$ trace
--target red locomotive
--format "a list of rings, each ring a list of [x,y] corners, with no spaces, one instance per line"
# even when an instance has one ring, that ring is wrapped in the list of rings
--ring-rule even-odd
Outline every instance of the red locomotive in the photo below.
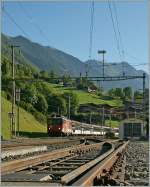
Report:
[[[47,130],[49,135],[52,136],[68,135],[71,135],[72,133],[72,124],[71,120],[66,119],[65,117],[55,116],[53,117],[48,117],[47,122]]]

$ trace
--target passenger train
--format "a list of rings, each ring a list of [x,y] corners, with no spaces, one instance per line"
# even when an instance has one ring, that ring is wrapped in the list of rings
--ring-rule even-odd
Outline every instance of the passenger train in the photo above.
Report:
[[[52,116],[54,117],[49,116],[47,119],[47,131],[49,136],[61,136],[78,135],[103,135],[110,130],[110,127],[102,126],[95,125],[91,124],[82,123],[77,121],[70,120],[62,116]],[[114,133],[118,134],[118,128],[113,128],[115,129],[111,129]]]

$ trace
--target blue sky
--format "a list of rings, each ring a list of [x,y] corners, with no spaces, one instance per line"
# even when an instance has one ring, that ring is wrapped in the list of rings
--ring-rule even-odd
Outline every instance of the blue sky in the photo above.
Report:
[[[40,44],[54,47],[70,54],[78,58],[83,61],[87,60],[89,56],[89,37],[91,1],[54,2],[49,1],[49,2],[5,2],[4,5],[4,10],[6,10],[16,22],[25,32],[28,36],[29,39]],[[148,33],[148,0],[144,0],[142,1],[137,1],[133,2],[125,1],[115,1],[117,12],[120,31],[125,53],[125,57],[123,60],[133,64],[148,63],[148,40],[149,42]],[[117,46],[114,33],[113,26],[107,1],[96,1],[94,5],[95,8],[94,17],[93,40],[92,59],[102,59],[97,53],[98,50],[105,49],[107,53],[105,58],[107,62],[120,62],[121,60],[118,54]],[[2,13],[2,32],[8,35],[13,36],[22,35],[27,37],[9,18],[5,13]],[[142,69],[148,71],[148,66],[136,66],[137,69]],[[115,20],[115,16],[111,0],[111,4],[114,18]],[[43,34],[40,33],[39,26],[41,29]]]

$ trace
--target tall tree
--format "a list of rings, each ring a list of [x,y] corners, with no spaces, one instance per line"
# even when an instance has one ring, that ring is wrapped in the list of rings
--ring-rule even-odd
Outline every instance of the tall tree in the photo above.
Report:
[[[46,100],[44,96],[45,95],[39,94],[37,96],[37,100],[34,104],[34,107],[40,112],[44,114],[46,114],[47,113],[48,105]]]
[[[124,94],[127,99],[131,99],[132,97],[132,88],[130,87],[125,87],[123,90]]]
[[[114,96],[115,90],[113,87],[112,90],[111,88],[108,92],[108,95],[112,97]]]
[[[48,114],[54,113],[52,112],[59,113],[61,115],[65,115],[67,111],[66,104],[66,103],[65,99],[58,94],[51,94],[53,95],[49,95],[48,98]]]
[[[43,70],[39,72],[41,73],[40,74],[42,78],[48,78],[49,75],[47,74],[49,73]]]
[[[124,95],[123,92],[122,88],[117,88],[114,90],[114,94],[115,96],[123,98]]]

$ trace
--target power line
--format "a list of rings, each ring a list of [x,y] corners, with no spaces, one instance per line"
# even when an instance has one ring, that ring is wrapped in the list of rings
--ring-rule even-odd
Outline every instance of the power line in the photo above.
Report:
[[[93,35],[94,21],[94,1],[92,1],[90,11],[90,17],[91,15],[90,23],[89,38],[89,60],[91,60],[92,50],[93,39]],[[88,76],[89,68],[89,63],[87,63],[86,66],[86,78]]]
[[[115,65],[121,66],[123,64],[121,63],[109,63],[111,64],[106,64],[103,66],[117,66]],[[148,65],[148,63],[143,63],[139,64],[129,64],[125,65],[124,63],[124,66],[129,66],[127,65],[135,66]],[[101,64],[100,66],[102,66]]]
[[[91,59],[92,51],[93,38],[93,34],[94,20],[94,1],[92,1],[91,8],[91,16],[90,29],[90,38],[89,42],[90,40],[89,49],[89,59]]]
[[[117,66],[121,66],[122,64],[123,63],[118,63],[108,62],[110,63],[105,63],[104,66]],[[148,63],[132,64],[130,63],[126,64],[123,65],[125,66],[129,66],[127,65],[136,66],[148,65]],[[99,66],[103,66],[102,64],[99,64]]]
[[[142,61],[136,57],[132,55],[126,51],[126,54],[130,57],[135,60]]]
[[[19,2],[19,5],[28,19],[29,19],[30,23],[34,25],[33,26],[37,29],[38,29],[39,33],[40,31],[41,37],[42,35],[44,39],[45,37],[45,40],[50,42],[48,38],[44,32],[39,25],[35,22],[33,18],[30,14],[28,10],[27,12],[27,8],[26,10],[22,4],[22,2]]]
[[[4,8],[4,0],[1,0],[1,10],[5,9]]]
[[[123,60],[124,58],[124,54],[125,56],[124,49],[124,48],[122,40],[121,33],[119,27],[119,23],[118,19],[117,10],[115,3],[116,2],[112,2],[113,7],[114,9],[115,17],[117,28],[117,29],[119,36],[118,34],[120,41],[120,45],[122,49],[121,49]]]
[[[15,25],[23,32],[26,37],[31,38],[29,36],[24,30],[14,19],[6,10],[6,9],[3,8],[3,11]]]
[[[110,1],[108,0],[108,5],[110,13],[110,15],[112,23],[115,36],[117,47],[118,52],[120,59],[122,59],[120,50],[120,46],[119,42],[116,31],[115,24],[113,17],[113,15],[111,7]]]
[[[125,58],[125,54],[129,55],[130,57],[134,59],[139,60],[138,58],[130,54],[126,51],[125,52],[124,47],[121,34],[119,27],[120,29],[119,24],[118,17],[116,5],[115,1],[112,2],[112,3],[114,10],[115,17],[117,30],[118,31],[118,35],[120,42],[120,44],[122,55],[123,60]]]
[[[121,49],[122,58],[124,61],[125,56],[124,55],[124,49],[121,35],[119,27],[118,16],[117,15],[117,11],[116,7],[115,2],[112,2],[112,3],[114,10],[115,17],[117,30],[118,32],[118,37],[119,39],[118,40],[120,41],[120,45]],[[125,75],[125,67],[123,62],[122,65],[122,74]]]

